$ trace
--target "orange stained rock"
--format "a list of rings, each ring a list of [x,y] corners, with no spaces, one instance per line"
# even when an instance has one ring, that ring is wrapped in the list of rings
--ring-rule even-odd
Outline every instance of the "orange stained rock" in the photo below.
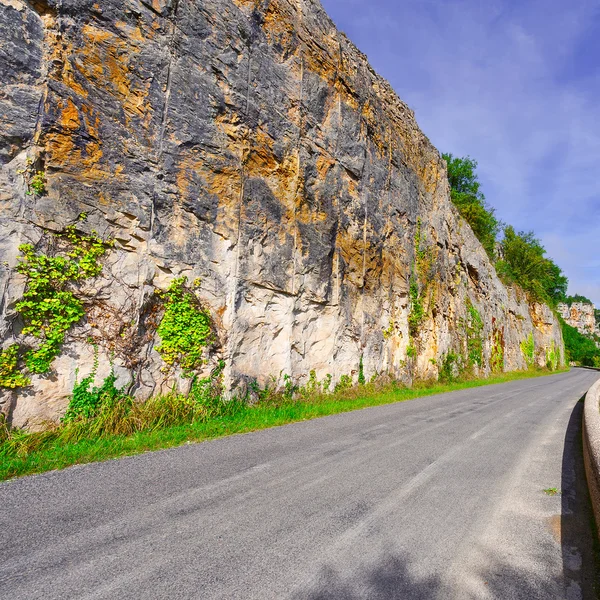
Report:
[[[135,35],[129,37],[134,28],[129,28],[124,34],[127,38],[123,39],[106,30],[98,28],[91,24],[86,24],[82,29],[84,40],[81,51],[75,63],[77,69],[88,80],[90,85],[103,87],[115,95],[121,101],[128,125],[132,116],[145,117],[144,123],[148,123],[151,107],[147,101],[148,92],[150,85],[150,81],[139,82],[131,68],[136,65],[136,55],[139,50]],[[139,38],[144,39],[140,31]]]
[[[290,47],[295,35],[295,26],[293,20],[286,15],[283,16],[276,3],[271,3],[267,9],[264,17],[263,26],[267,39],[272,46],[277,43],[284,49]]]
[[[92,119],[93,109],[87,106],[82,107],[84,126],[89,140],[85,146],[85,152],[82,152],[81,146],[77,144],[77,139],[81,137],[82,121],[80,113],[72,99],[68,98],[58,101],[57,107],[59,114],[57,121],[57,127],[45,135],[44,140],[49,164],[61,165],[63,171],[69,172],[78,178],[95,180],[104,179],[111,174],[99,166],[99,162],[102,156],[101,141],[98,137],[98,117]]]
[[[258,9],[262,4],[262,0],[232,0],[234,4],[240,8],[248,10]]]

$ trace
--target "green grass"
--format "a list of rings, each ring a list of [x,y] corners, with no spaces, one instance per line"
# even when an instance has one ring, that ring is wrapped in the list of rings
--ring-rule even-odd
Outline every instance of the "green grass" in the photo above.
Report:
[[[27,433],[4,428],[0,438],[0,480],[65,468],[72,465],[88,463],[209,440],[235,434],[241,434],[296,422],[453,391],[548,375],[544,369],[499,374],[489,378],[448,383],[418,383],[412,388],[401,387],[397,384],[367,384],[331,394],[302,394],[301,398],[292,400],[281,394],[270,394],[261,402],[251,405],[240,402],[220,403],[220,409],[214,405],[195,405],[185,398],[174,396],[152,399],[143,404],[121,405],[109,407],[96,418],[65,423],[40,433]]]

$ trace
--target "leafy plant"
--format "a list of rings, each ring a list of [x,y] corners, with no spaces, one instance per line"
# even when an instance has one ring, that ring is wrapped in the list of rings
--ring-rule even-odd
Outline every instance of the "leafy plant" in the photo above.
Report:
[[[535,345],[533,333],[530,333],[527,338],[520,343],[520,346],[522,354],[528,367],[532,367],[535,361]]]
[[[588,304],[592,305],[593,303],[590,299],[584,296],[579,294],[574,295],[565,297],[563,300],[564,303],[570,306],[575,303],[581,303]]]
[[[388,328],[383,331],[383,335],[386,340],[390,338],[394,333],[395,327],[395,322],[392,318],[389,323]]]
[[[45,194],[46,192],[45,173],[42,171],[36,171],[33,175],[29,181],[29,190],[35,194],[41,196]]]
[[[94,384],[99,364],[98,355],[98,347],[94,344],[94,360],[91,373],[80,382],[77,382],[77,375],[69,406],[62,420],[65,423],[78,419],[89,419],[97,415],[100,408],[105,405],[112,404],[124,399],[126,395],[124,391],[115,387],[116,376],[112,370],[100,386],[96,387]]]
[[[185,377],[190,377],[204,362],[204,352],[206,348],[213,340],[212,322],[209,314],[202,308],[193,294],[184,287],[188,278],[182,277],[174,280],[166,291],[160,291],[156,293],[164,300],[165,308],[165,313],[158,327],[157,332],[161,339],[161,343],[156,349],[160,354],[165,363],[170,366],[179,365],[182,369]]]
[[[23,297],[16,305],[16,309],[24,321],[23,335],[30,334],[42,340],[41,346],[25,353],[25,362],[29,370],[34,373],[44,373],[49,370],[52,362],[59,352],[67,331],[83,317],[85,312],[82,300],[76,296],[73,286],[76,282],[95,277],[103,270],[99,260],[112,244],[101,239],[93,231],[91,235],[79,234],[73,226],[68,226],[65,231],[57,236],[68,243],[70,249],[65,256],[50,256],[37,252],[32,244],[24,244],[19,247],[22,254],[16,270],[27,278],[27,284]]]
[[[467,298],[467,310],[468,318],[465,327],[465,331],[467,342],[467,350],[468,364],[472,366],[476,365],[481,368],[483,361],[483,322],[480,314],[476,307],[472,304],[471,300]]]
[[[552,371],[556,371],[558,367],[559,359],[559,354],[553,339],[550,346],[546,351],[546,365],[548,369]]]
[[[365,385],[366,383],[366,379],[364,373],[363,356],[361,355],[359,363],[358,384],[361,385]]]
[[[452,351],[450,351],[442,358],[439,373],[439,380],[445,383],[455,382],[460,374],[460,357]]]
[[[19,352],[20,348],[18,344],[13,344],[4,350],[0,350],[0,387],[11,389],[22,387],[29,385],[30,379],[18,370]]]
[[[27,279],[22,299],[14,307],[25,323],[21,335],[40,339],[40,344],[28,349],[15,345],[4,358],[5,368],[14,373],[0,378],[0,387],[21,387],[29,384],[29,377],[22,373],[17,375],[21,358],[31,373],[46,373],[59,352],[69,329],[81,320],[85,313],[83,301],[77,295],[77,285],[80,281],[95,277],[103,270],[100,259],[113,244],[109,241],[103,241],[94,231],[89,235],[81,234],[73,224],[55,236],[65,249],[62,255],[47,255],[39,251],[31,244],[24,244],[18,247],[22,254],[15,269]]]
[[[35,194],[40,196],[46,194],[46,189],[45,172],[42,170],[35,170],[34,166],[34,162],[32,158],[28,157],[26,160],[26,168],[17,170],[17,173],[24,176],[25,181],[27,185],[27,194],[31,195]]]
[[[285,398],[289,399],[293,399],[294,395],[298,389],[298,386],[293,382],[292,377],[288,374],[284,374],[283,378],[284,384],[284,390],[283,394]]]
[[[421,296],[419,290],[419,285],[418,280],[414,274],[411,277],[409,290],[410,306],[410,310],[408,318],[409,330],[411,337],[417,336],[420,326],[424,317],[425,313]]]
[[[569,281],[563,274],[561,270],[550,258],[546,257],[545,249],[539,240],[535,238],[533,232],[515,232],[514,227],[508,226],[504,229],[504,238],[501,243],[501,258],[495,266],[499,276],[507,283],[516,283],[527,292],[532,300],[546,302],[554,305],[564,299]]]
[[[345,374],[340,377],[340,380],[336,384],[334,388],[334,392],[339,392],[348,389],[352,387],[352,380],[350,376]]]
[[[415,258],[409,284],[409,297],[410,303],[408,321],[410,337],[414,338],[418,335],[422,323],[426,313],[425,307],[425,303],[432,280],[432,271],[435,258],[435,253],[433,248],[425,243],[425,238],[422,231],[422,222],[418,217],[416,227],[414,245]]]
[[[575,363],[586,366],[594,366],[596,360],[600,360],[600,350],[593,339],[580,333],[577,329],[569,325],[559,315],[559,321],[561,325],[563,338],[565,345],[565,350],[568,360]]]
[[[88,419],[97,415],[99,410],[107,405],[111,405],[128,398],[123,390],[115,387],[116,375],[112,371],[104,380],[100,386],[94,386],[95,373],[91,374],[75,385],[73,390],[72,395],[68,409],[63,418],[63,422],[67,423],[79,418]]]

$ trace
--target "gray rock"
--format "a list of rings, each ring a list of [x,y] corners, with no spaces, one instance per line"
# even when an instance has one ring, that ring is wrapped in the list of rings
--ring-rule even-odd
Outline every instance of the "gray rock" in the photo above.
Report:
[[[92,368],[88,335],[99,341],[100,377],[108,372],[111,353],[121,382],[132,380],[131,388],[140,398],[188,385],[178,372],[164,374],[151,312],[155,288],[166,288],[175,276],[201,277],[198,298],[211,312],[219,339],[205,365],[207,373],[221,357],[226,362],[225,383],[232,390],[254,378],[263,383],[286,374],[301,382],[314,369],[319,378],[351,374],[356,381],[362,355],[366,377],[384,373],[408,381],[415,377],[434,377],[448,352],[466,355],[467,298],[480,312],[483,322],[483,359],[479,372],[489,374],[495,338],[503,344],[502,363],[506,370],[526,367],[519,343],[534,334],[538,362],[545,363],[547,351],[555,345],[563,355],[560,328],[548,307],[528,304],[522,293],[503,287],[478,240],[450,203],[445,163],[417,126],[414,115],[343,34],[337,31],[317,0],[276,0],[258,5],[251,0],[125,1],[62,0],[31,3],[11,0],[0,6],[0,115],[0,251],[8,266],[0,266],[0,334],[7,345],[18,336],[19,321],[13,307],[25,284],[14,272],[20,242],[40,240],[43,232],[62,230],[84,211],[89,217],[77,227],[116,239],[101,276],[84,291],[89,315],[72,332],[50,376],[36,377],[29,389],[4,393],[4,408],[15,425],[35,426],[64,412],[78,367],[81,377]],[[412,340],[409,334],[409,281],[414,268],[417,222],[435,260],[421,285],[426,316]],[[27,179],[32,169],[45,172],[47,195],[27,195]]]

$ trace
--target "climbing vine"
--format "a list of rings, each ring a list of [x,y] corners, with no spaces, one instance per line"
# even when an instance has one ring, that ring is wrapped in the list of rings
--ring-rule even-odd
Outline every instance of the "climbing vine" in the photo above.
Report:
[[[521,352],[528,367],[533,367],[535,360],[535,344],[534,340],[533,333],[530,333],[527,338],[520,343]]]
[[[19,387],[30,384],[29,377],[18,368],[21,359],[30,373],[44,373],[48,372],[61,347],[70,328],[81,320],[85,313],[83,301],[77,294],[77,283],[98,276],[102,270],[100,259],[113,244],[109,241],[103,241],[94,231],[90,235],[80,234],[73,225],[54,235],[63,249],[63,254],[52,255],[41,253],[31,243],[19,246],[21,254],[16,270],[26,278],[26,284],[22,299],[14,307],[25,323],[21,335],[37,338],[40,342],[32,348],[15,344],[2,353],[2,374],[0,378],[0,387]]]
[[[161,355],[165,363],[171,367],[177,365],[182,368],[184,376],[188,377],[204,363],[204,350],[214,339],[210,315],[202,309],[193,293],[186,289],[187,277],[182,277],[174,280],[166,291],[157,291],[158,295],[163,299],[165,307],[164,315],[158,327],[157,332],[161,340],[160,344],[156,349]]]
[[[439,372],[439,381],[446,383],[450,383],[456,380],[461,374],[463,370],[463,366],[461,356],[451,351],[450,351],[442,357]]]
[[[0,387],[4,388],[13,389],[26,386],[30,383],[30,379],[20,372],[18,368],[19,354],[19,344],[13,344],[4,350],[0,350]]]
[[[422,223],[420,217],[417,220],[414,243],[415,257],[409,284],[409,291],[410,309],[408,319],[409,329],[409,333],[412,339],[417,336],[426,313],[425,302],[430,290],[432,279],[432,270],[435,259],[435,253],[433,248],[425,243],[425,237],[422,231]]]
[[[30,244],[21,245],[19,249],[22,253],[16,270],[27,278],[27,285],[22,299],[16,305],[16,311],[22,316],[25,326],[22,333],[41,339],[41,345],[25,353],[25,364],[32,373],[44,373],[49,370],[52,362],[59,352],[67,331],[83,317],[85,313],[83,302],[75,293],[73,286],[77,282],[95,277],[103,270],[99,260],[112,244],[101,239],[93,231],[91,235],[79,234],[73,226],[68,226],[58,237],[65,241],[69,249],[65,256],[49,256],[39,252]]]
[[[467,344],[467,354],[468,364],[472,366],[476,365],[481,368],[483,361],[483,322],[480,314],[476,307],[472,304],[471,300],[467,298],[467,308],[468,318],[465,324],[465,329]]]
[[[558,368],[559,358],[559,352],[556,346],[554,341],[552,341],[550,347],[546,349],[546,365],[549,370],[554,371]]]

